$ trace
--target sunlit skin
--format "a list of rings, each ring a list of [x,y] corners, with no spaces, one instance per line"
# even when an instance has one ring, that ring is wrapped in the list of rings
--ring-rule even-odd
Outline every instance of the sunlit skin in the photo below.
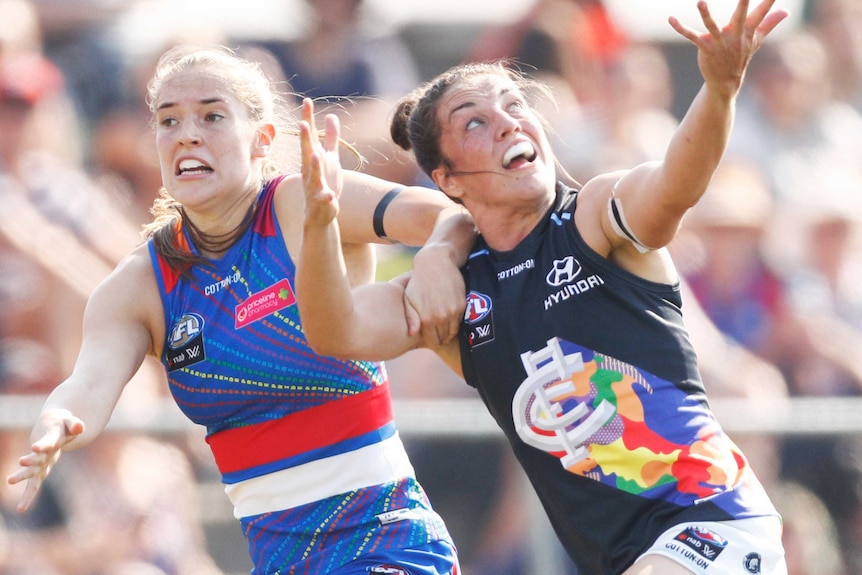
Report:
[[[261,185],[260,168],[253,165],[265,156],[274,136],[274,127],[268,123],[258,128],[249,120],[247,108],[226,90],[222,80],[202,68],[193,69],[168,80],[161,89],[156,107],[156,141],[163,183],[168,192],[183,205],[195,224],[215,234],[232,230],[237,226],[256,197]]]
[[[553,201],[555,177],[554,158],[545,132],[539,119],[527,104],[521,91],[510,80],[489,75],[469,80],[462,80],[451,87],[443,97],[438,112],[441,150],[445,158],[458,158],[451,161],[452,171],[440,167],[431,174],[438,186],[449,195],[462,201],[470,212],[478,215],[476,221],[481,229],[502,231],[488,240],[492,243],[498,235],[507,237],[510,243],[526,236]],[[536,156],[531,162],[524,159]],[[471,172],[461,175],[460,170]]]

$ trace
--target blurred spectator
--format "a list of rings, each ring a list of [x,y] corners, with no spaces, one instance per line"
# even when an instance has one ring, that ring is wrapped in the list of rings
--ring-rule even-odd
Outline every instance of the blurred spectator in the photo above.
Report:
[[[847,575],[848,571],[843,563],[841,550],[836,544],[837,539],[836,527],[823,503],[813,492],[798,484],[791,482],[782,482],[773,487],[770,494],[783,519],[783,540],[787,559],[788,575]]]
[[[834,97],[853,106],[858,112],[862,113],[862,37],[859,33],[862,22],[862,4],[857,0],[818,0],[810,2],[812,13],[812,23],[815,31],[827,51]]]
[[[363,0],[305,0],[307,21],[307,28],[298,39],[287,41],[275,39],[258,43],[273,53],[281,66],[288,81],[296,93],[316,99],[335,101],[345,98],[362,98],[372,96],[387,99],[396,98],[411,90],[418,82],[415,64],[405,44],[395,34],[374,32],[363,17]]]
[[[72,511],[73,522],[69,526],[78,554],[87,575],[112,575],[118,568],[140,563],[155,566],[172,575],[220,575],[221,571],[215,564],[207,549],[200,520],[199,499],[190,461],[182,451],[169,443],[138,434],[112,433],[103,436],[88,449],[70,453],[63,468],[58,468],[58,482],[63,503]]]
[[[568,126],[567,147],[562,148],[561,161],[568,170],[584,180],[600,173],[619,169],[644,162],[662,159],[679,122],[671,112],[674,89],[672,75],[666,55],[658,46],[644,43],[631,43],[621,49],[606,63],[604,87],[602,97],[582,107],[579,124]]]
[[[105,435],[88,450],[69,454],[68,465],[58,472],[58,478],[46,483],[35,508],[23,515],[14,511],[22,489],[6,487],[0,499],[0,518],[7,523],[9,546],[6,562],[0,562],[2,575],[169,575],[222,575],[207,551],[200,524],[196,486],[186,456],[176,447],[139,436],[114,433]],[[17,454],[27,439],[27,431],[4,431],[0,443],[0,467],[8,474],[17,464]]]
[[[161,187],[161,175],[155,145],[155,136],[152,124],[152,115],[142,94],[146,94],[146,84],[155,68],[157,57],[163,50],[159,49],[146,56],[139,56],[129,62],[124,72],[124,95],[122,103],[104,112],[93,127],[90,170],[95,178],[110,194],[116,203],[139,228],[153,219],[150,211]]]
[[[765,177],[753,163],[725,160],[715,173],[711,185],[698,204],[689,212],[684,223],[685,234],[676,245],[674,253],[681,271],[702,308],[723,334],[769,361],[780,361],[785,344],[782,338],[790,321],[790,314],[782,280],[765,257],[763,243],[773,206],[773,202]]]
[[[298,37],[290,40],[277,39],[249,42],[270,52],[280,66],[291,91],[299,97],[307,96],[317,100],[320,114],[333,112],[342,118],[342,137],[355,146],[367,161],[363,171],[382,178],[411,184],[422,178],[411,157],[392,143],[388,133],[388,117],[396,100],[414,88],[419,82],[416,64],[408,47],[396,33],[383,29],[378,19],[363,10],[370,9],[362,0],[305,0],[307,27]],[[345,165],[353,168],[356,163],[347,161]]]
[[[19,366],[39,357],[47,361],[32,363],[33,371],[53,379],[38,383],[50,389],[71,366],[77,353],[77,339],[86,296],[116,261],[140,240],[136,229],[80,166],[75,148],[78,144],[75,115],[64,89],[64,79],[58,68],[42,55],[38,25],[31,3],[21,0],[0,0],[0,134],[0,254],[0,297],[5,305],[1,307],[3,351],[27,351],[25,358],[5,355],[0,363],[21,376]],[[40,352],[31,342],[42,344],[52,353]],[[42,313],[53,306],[57,313]]]
[[[785,274],[793,308],[799,327],[796,331],[786,370],[792,393],[800,397],[862,397],[862,359],[858,351],[862,343],[862,303],[858,287],[862,281],[862,245],[860,241],[860,224],[862,216],[862,179],[859,166],[837,165],[824,172],[815,169],[798,185],[808,193],[794,195],[798,199],[784,207],[784,230],[792,229],[798,240],[795,258],[785,258]],[[855,436],[791,436],[784,438],[782,475],[807,487],[820,497],[834,518],[851,573],[862,573],[862,438]]]
[[[590,104],[600,101],[604,96],[604,68],[618,57],[627,44],[627,39],[611,18],[601,0],[536,0],[528,11],[518,20],[507,26],[490,26],[480,35],[468,57],[473,62],[506,58],[536,69],[539,75],[558,75],[566,81],[580,103]]]
[[[795,184],[812,171],[819,173],[828,166],[837,164],[862,165],[862,117],[852,107],[833,98],[828,53],[820,40],[810,30],[798,29],[765,44],[752,62],[746,83],[740,93],[737,117],[727,154],[728,158],[739,157],[754,162],[767,177],[772,195],[781,203],[793,199],[788,197],[793,191],[804,191]]]
[[[793,235],[796,240],[792,246],[793,257],[783,258],[784,273],[795,312],[805,328],[799,335],[798,344],[800,348],[817,350],[817,354],[801,353],[791,384],[795,394],[809,396],[862,395],[862,359],[856,351],[862,343],[862,294],[859,290],[862,276],[862,166],[836,165],[824,171],[812,169],[807,178],[797,183],[801,191],[792,195],[797,199],[786,204],[776,219],[781,225],[781,236]],[[800,357],[809,357],[804,363]]]
[[[61,69],[65,79],[66,91],[80,122],[79,137],[82,147],[82,162],[88,166],[91,160],[91,138],[94,129],[103,116],[122,104],[125,77],[122,52],[113,37],[112,19],[125,9],[124,3],[84,0],[60,3],[40,0],[33,0],[39,15],[42,32],[42,44],[45,55]]]
[[[59,571],[53,561],[54,557],[70,558],[74,556],[74,549],[69,540],[66,528],[68,520],[68,511],[61,503],[55,486],[51,484],[43,494],[42,499],[30,513],[22,515],[15,511],[19,493],[7,487],[0,492],[0,523],[4,524],[5,553],[0,553],[0,572],[4,575],[66,575]],[[17,466],[17,454],[20,445],[27,440],[28,432],[15,430],[1,430],[0,435],[0,471],[9,473]]]
[[[49,389],[58,381],[63,369],[71,365],[73,350],[63,346],[70,339],[75,346],[74,330],[80,321],[84,295],[91,286],[87,271],[93,271],[93,261],[73,257],[79,241],[69,229],[62,233],[48,215],[38,208],[34,197],[44,195],[43,185],[67,185],[66,178],[59,172],[56,179],[47,177],[43,162],[28,153],[37,146],[50,148],[43,156],[58,157],[54,145],[62,140],[47,137],[49,120],[56,120],[53,133],[64,133],[65,110],[62,90],[63,78],[58,69],[41,55],[36,18],[29,3],[17,0],[0,0],[0,132],[3,136],[0,140],[0,303],[0,341],[0,384],[39,384],[42,390]],[[65,270],[54,269],[51,260],[58,257],[62,260],[76,258],[83,269],[66,275],[52,276]],[[69,313],[42,314],[40,310],[54,304]],[[53,354],[41,351],[38,344],[52,350]],[[37,356],[47,361],[31,363]],[[71,133],[65,131],[65,136],[74,141]],[[71,204],[72,197],[65,197],[64,201]]]

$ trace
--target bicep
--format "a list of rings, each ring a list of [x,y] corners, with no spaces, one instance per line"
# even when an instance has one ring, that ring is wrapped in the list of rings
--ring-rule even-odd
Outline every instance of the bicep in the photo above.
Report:
[[[339,221],[343,242],[348,243],[379,243],[386,241],[375,233],[374,218],[375,211],[383,198],[393,189],[400,189],[399,193],[387,204],[385,209],[378,214],[381,219],[378,227],[382,227],[387,240],[407,245],[420,246],[425,242],[433,230],[440,211],[452,205],[452,201],[441,192],[433,189],[415,186],[406,186],[357,172],[345,172],[345,179],[340,201]]]
[[[160,298],[153,277],[150,281],[137,270],[131,269],[127,262],[122,264],[98,286],[89,299],[84,316],[82,345],[71,376],[68,383],[79,388],[79,393],[88,394],[109,414],[128,382],[141,366],[146,355],[154,352],[152,333],[153,320],[152,315],[157,309],[159,316],[154,319],[162,324]]]

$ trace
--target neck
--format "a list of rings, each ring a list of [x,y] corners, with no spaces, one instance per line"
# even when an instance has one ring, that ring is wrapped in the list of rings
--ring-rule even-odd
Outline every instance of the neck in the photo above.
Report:
[[[183,225],[188,232],[190,239],[201,254],[210,257],[216,257],[224,254],[247,230],[253,221],[257,207],[257,193],[243,196],[242,200],[235,205],[227,212],[216,218],[204,218],[209,222],[214,222],[214,225],[201,224],[202,219],[198,214],[190,215],[184,207],[180,208]]]
[[[473,214],[476,225],[489,247],[497,251],[508,251],[513,249],[528,236],[539,223],[553,204],[555,195],[548,195],[535,202],[514,206],[484,206],[475,210],[467,206],[468,210]]]

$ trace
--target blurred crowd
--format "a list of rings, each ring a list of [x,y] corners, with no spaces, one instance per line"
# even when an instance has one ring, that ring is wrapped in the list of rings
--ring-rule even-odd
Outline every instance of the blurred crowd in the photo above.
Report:
[[[364,0],[305,0],[303,31],[288,38],[228,35],[218,29],[189,27],[131,55],[112,27],[125,3],[75,1],[0,0],[0,396],[43,396],[71,370],[80,341],[80,323],[87,296],[135,244],[161,184],[144,94],[156,57],[176,43],[221,43],[259,61],[288,92],[316,97],[324,110],[341,114],[346,137],[366,159],[361,169],[395,181],[429,184],[409,158],[388,141],[388,115],[396,99],[420,84],[429,58],[402,30],[376,30]],[[736,124],[727,155],[702,201],[688,216],[672,250],[687,291],[685,313],[695,339],[707,388],[714,399],[746,399],[768,411],[789,397],[857,397],[862,395],[862,174],[862,3],[857,0],[808,0],[801,25],[770,38],[753,61],[738,101]],[[69,454],[46,485],[36,509],[22,516],[13,510],[21,491],[5,486],[0,493],[0,575],[190,575],[227,573],[212,554],[219,542],[206,537],[197,486],[216,477],[211,457],[178,434],[162,434],[110,433],[86,449]],[[661,157],[679,121],[679,99],[694,78],[675,69],[670,54],[680,47],[629,38],[614,22],[600,0],[536,0],[517,21],[476,29],[460,59],[510,58],[552,87],[557,104],[545,109],[561,166],[577,180]],[[849,435],[751,434],[736,436],[785,518],[785,538],[791,575],[862,575],[862,440]],[[529,508],[519,469],[499,440],[405,438],[418,475],[455,536],[467,575],[518,575],[530,573]],[[475,394],[429,352],[415,351],[387,364],[396,399],[475,398]],[[167,391],[159,364],[147,362],[122,398],[136,409],[163,402]],[[0,425],[0,464],[5,478],[25,449],[29,430]],[[389,247],[381,252],[382,271],[408,263],[412,253]]]

